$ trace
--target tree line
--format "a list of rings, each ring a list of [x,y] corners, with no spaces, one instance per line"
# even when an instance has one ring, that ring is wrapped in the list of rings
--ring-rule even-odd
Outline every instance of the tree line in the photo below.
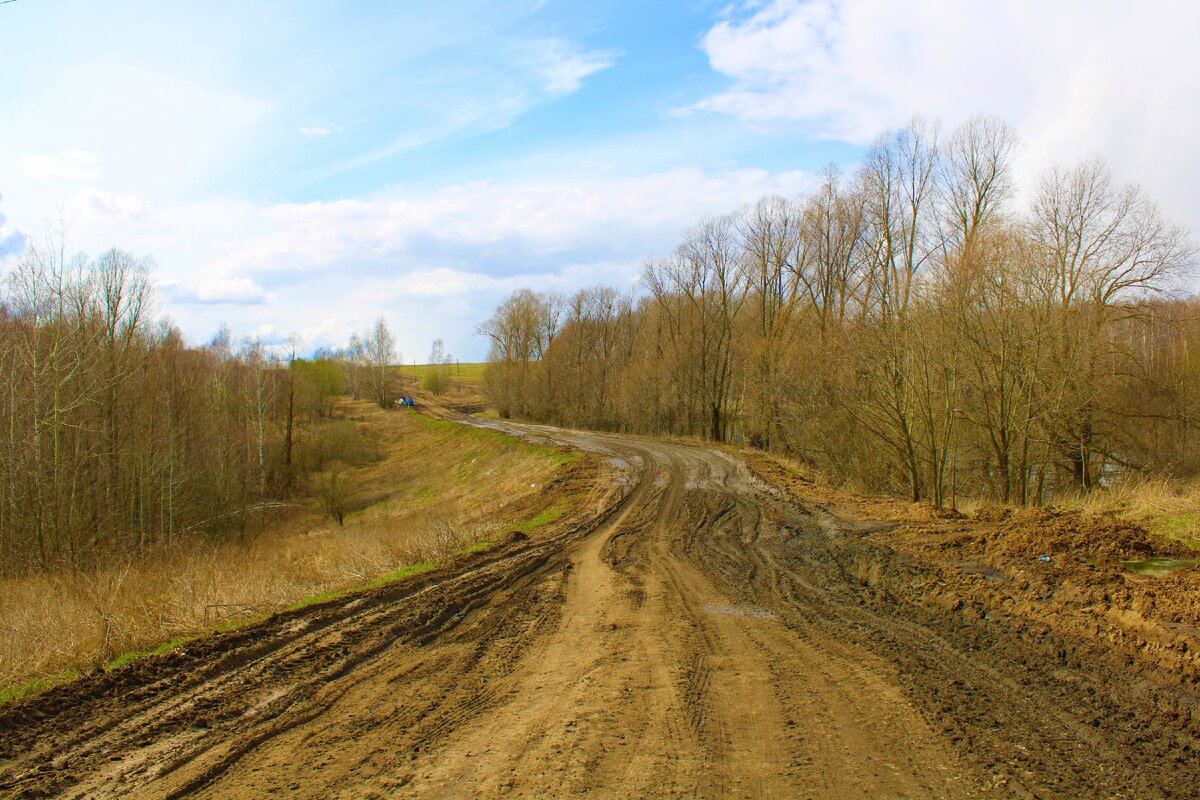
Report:
[[[851,176],[828,167],[812,192],[795,200],[769,196],[732,214],[703,218],[669,255],[648,259],[635,291],[598,287],[567,296],[523,290],[510,295],[479,329],[492,342],[485,387],[500,414],[606,430],[676,434],[743,443],[800,456],[837,480],[947,506],[961,493],[1023,504],[1039,503],[1068,488],[1086,491],[1135,471],[1194,476],[1200,469],[1196,432],[1200,417],[1200,304],[1183,296],[1197,253],[1186,231],[1170,223],[1138,185],[1117,183],[1099,158],[1049,170],[1021,194],[1013,174],[1019,141],[1010,126],[992,118],[975,118],[948,134],[920,119],[880,137]]]
[[[0,373],[7,388],[0,401],[0,574],[59,568],[86,569],[113,557],[128,557],[221,535],[245,538],[259,533],[273,504],[296,493],[303,478],[337,460],[360,460],[364,449],[351,422],[334,422],[333,396],[346,392],[363,393],[385,406],[391,403],[388,368],[395,358],[393,338],[382,320],[345,350],[300,359],[295,336],[281,349],[250,340],[235,344],[227,327],[207,346],[189,347],[178,330],[153,314],[152,262],[114,248],[95,258],[67,255],[60,236],[30,247],[8,275],[0,300]]]

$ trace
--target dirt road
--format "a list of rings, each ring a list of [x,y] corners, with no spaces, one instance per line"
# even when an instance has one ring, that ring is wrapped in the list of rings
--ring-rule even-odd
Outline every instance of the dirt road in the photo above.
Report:
[[[253,628],[197,642],[186,651],[68,686],[0,714],[0,796],[129,797],[739,797],[1193,797],[1198,770],[1187,756],[1195,739],[1190,724],[1142,724],[1134,702],[1122,706],[1119,670],[1106,662],[1048,657],[1068,646],[1055,640],[1032,642],[905,603],[881,591],[880,575],[897,584],[918,567],[849,533],[849,524],[756,478],[742,461],[715,449],[507,424],[509,429],[601,454],[611,471],[587,493],[583,511],[542,538],[518,537],[475,558],[373,593],[281,615]]]

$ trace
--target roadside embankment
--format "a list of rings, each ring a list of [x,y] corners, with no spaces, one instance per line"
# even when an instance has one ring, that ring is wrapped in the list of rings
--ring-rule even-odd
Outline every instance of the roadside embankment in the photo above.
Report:
[[[227,629],[297,605],[328,599],[353,588],[405,577],[460,554],[485,549],[513,529],[528,531],[564,509],[565,500],[544,491],[564,470],[584,468],[573,453],[523,442],[517,438],[436,419],[411,411],[383,410],[366,402],[340,401],[336,419],[304,433],[315,442],[323,435],[334,449],[308,472],[291,498],[249,512],[250,523],[241,531],[214,526],[210,536],[188,538],[188,545],[165,548],[139,559],[116,561],[94,570],[14,576],[0,579],[0,702],[12,700],[94,671],[116,668],[139,656],[164,652],[206,632]],[[369,444],[371,458],[338,458],[350,438]],[[341,526],[330,511],[332,505],[342,514]]]

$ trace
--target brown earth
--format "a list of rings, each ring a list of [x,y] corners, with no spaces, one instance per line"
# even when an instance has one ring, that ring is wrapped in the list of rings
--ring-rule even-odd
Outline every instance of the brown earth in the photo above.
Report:
[[[0,711],[0,795],[86,797],[715,797],[1194,797],[1197,792],[1197,585],[1194,571],[1156,580],[1130,577],[1109,559],[1156,549],[1141,529],[1047,513],[971,520],[819,487],[781,462],[703,447],[521,425],[479,422],[593,452],[545,491],[572,497],[577,511],[539,535],[514,534],[503,544],[399,584],[277,616],[257,626],[196,642],[181,651],[63,687]]]

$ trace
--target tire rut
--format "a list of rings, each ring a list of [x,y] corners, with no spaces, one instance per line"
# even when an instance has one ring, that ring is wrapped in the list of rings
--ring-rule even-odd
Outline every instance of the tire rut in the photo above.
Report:
[[[825,508],[804,506],[758,478],[737,457],[709,448],[523,424],[459,420],[596,453],[613,467],[588,493],[587,513],[541,541],[517,541],[394,587],[273,618],[254,628],[196,643],[186,652],[68,687],[0,714],[0,796],[226,797],[247,796],[443,798],[511,796],[823,798],[880,797],[1180,797],[1195,768],[1177,764],[1166,776],[1137,769],[1177,745],[1166,728],[1095,725],[1093,720],[1137,713],[1112,697],[1119,674],[1073,655],[1070,686],[1059,686],[1037,669],[1039,655],[1063,643],[1036,644],[991,629],[983,647],[980,623],[933,613],[904,595],[920,567],[852,535]]]

